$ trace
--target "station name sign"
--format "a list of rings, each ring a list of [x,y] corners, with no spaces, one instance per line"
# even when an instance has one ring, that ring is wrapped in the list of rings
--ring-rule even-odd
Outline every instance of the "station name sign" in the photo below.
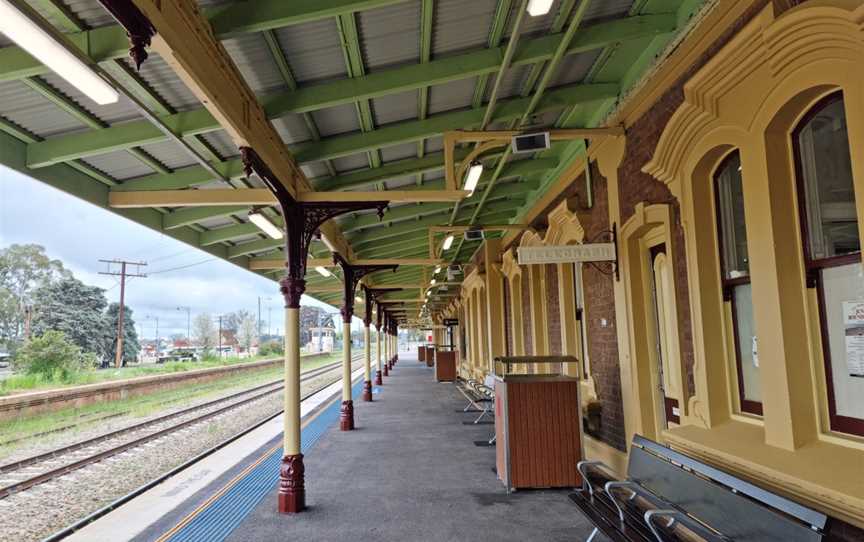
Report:
[[[517,248],[518,262],[521,265],[564,263],[593,262],[616,261],[616,251],[614,243],[594,243],[591,244],[531,247],[521,247]]]

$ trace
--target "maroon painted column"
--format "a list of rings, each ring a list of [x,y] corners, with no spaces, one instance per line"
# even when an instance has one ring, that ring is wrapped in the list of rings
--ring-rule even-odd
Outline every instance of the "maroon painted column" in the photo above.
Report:
[[[376,354],[376,367],[375,384],[380,386],[383,385],[382,370],[382,349],[383,347],[381,338],[382,322],[382,309],[381,304],[379,301],[376,305],[376,337],[377,341]]]
[[[305,471],[301,449],[299,327],[299,313],[300,301],[305,289],[305,273],[309,246],[319,227],[332,218],[348,212],[376,208],[381,216],[388,202],[297,202],[286,187],[295,185],[295,179],[286,179],[284,183],[276,177],[266,163],[250,147],[241,147],[240,150],[246,176],[257,175],[276,197],[284,220],[285,228],[285,256],[286,276],[280,283],[280,290],[285,300],[286,315],[285,374],[284,454],[281,463],[278,490],[278,512],[283,513],[298,513],[306,509],[305,494]]]
[[[343,305],[341,311],[343,317],[344,343],[345,354],[343,358],[343,399],[340,410],[340,430],[349,431],[354,429],[354,412],[351,381],[351,360],[348,352],[350,348],[350,326],[354,310],[354,298],[357,285],[364,276],[384,270],[396,271],[398,265],[352,265],[338,254],[334,254],[334,261],[342,269],[343,289]],[[367,296],[366,312],[363,319],[366,326],[371,319],[371,296]],[[367,380],[364,383],[364,399],[365,397],[365,388],[368,388],[368,397],[371,402],[371,381]]]

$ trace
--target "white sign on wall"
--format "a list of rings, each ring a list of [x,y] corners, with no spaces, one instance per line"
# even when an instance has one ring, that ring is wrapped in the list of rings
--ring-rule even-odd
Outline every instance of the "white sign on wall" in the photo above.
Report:
[[[521,247],[517,248],[518,262],[521,265],[563,263],[593,262],[616,261],[615,243],[594,243],[592,244],[553,246],[529,247]]]

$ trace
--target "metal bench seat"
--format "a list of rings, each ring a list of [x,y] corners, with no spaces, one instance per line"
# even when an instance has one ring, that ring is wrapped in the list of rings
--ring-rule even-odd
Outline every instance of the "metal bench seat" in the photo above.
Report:
[[[650,541],[723,542],[732,540],[768,542],[815,542],[823,539],[827,517],[822,514],[671,449],[637,435],[632,442],[628,466],[627,480],[616,480],[610,468],[597,461],[582,461],[577,465],[584,482],[582,488],[569,496],[595,526],[589,541],[600,531],[614,540]]]

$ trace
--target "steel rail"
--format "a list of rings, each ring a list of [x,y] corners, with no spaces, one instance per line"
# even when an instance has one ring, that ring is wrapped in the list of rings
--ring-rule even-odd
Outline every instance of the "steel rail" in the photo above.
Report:
[[[41,542],[56,542],[70,536],[90,523],[106,515],[120,506],[130,501],[163,482],[206,458],[221,449],[241,438],[282,414],[284,410],[280,409],[276,413],[269,415],[247,427],[178,466],[126,494],[70,525],[44,538]],[[301,403],[334,384],[330,382],[312,391],[299,399]],[[316,410],[309,414],[314,415],[321,411]],[[337,391],[331,397],[342,393]]]
[[[0,500],[18,492],[28,489],[89,465],[98,462],[166,435],[217,416],[228,411],[281,391],[283,387],[279,386],[274,388],[230,404],[218,409],[138,438],[26,479],[0,488]],[[54,458],[59,455],[81,449],[165,420],[181,416],[193,410],[199,410],[228,399],[282,383],[281,379],[202,405],[180,411],[96,437],[62,448],[5,465],[0,468],[0,473],[10,472]],[[339,368],[342,362],[338,361],[303,375],[301,382],[307,381]],[[361,358],[359,353],[353,360]]]

